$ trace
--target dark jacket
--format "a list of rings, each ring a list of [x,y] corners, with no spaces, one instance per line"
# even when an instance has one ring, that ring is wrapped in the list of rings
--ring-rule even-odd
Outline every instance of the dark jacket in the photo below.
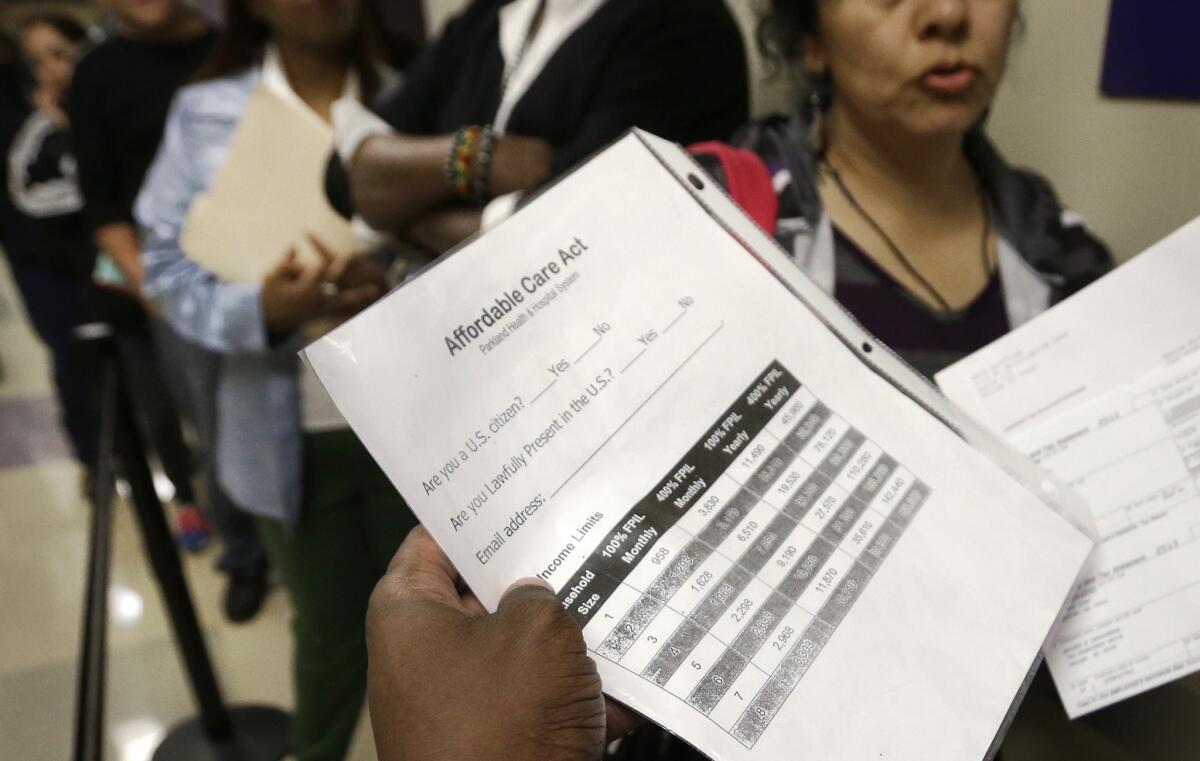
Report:
[[[980,128],[970,131],[964,148],[990,200],[998,231],[1048,288],[1048,300],[1041,308],[1057,303],[1108,272],[1114,264],[1108,248],[1085,228],[1078,216],[1064,209],[1050,184],[1037,174],[1010,166]],[[782,246],[795,256],[810,243],[801,237],[815,238],[825,213],[816,187],[817,158],[809,137],[811,130],[803,114],[788,116],[776,115],[750,125],[735,136],[732,144],[750,149],[763,158],[779,189],[779,225],[774,234]],[[713,159],[700,157],[706,169],[719,175],[719,167]],[[787,171],[791,180],[782,184],[779,173]],[[1011,298],[1021,298],[1022,293],[1010,293]]]
[[[16,245],[36,247],[28,250],[16,249],[17,261],[24,265],[33,266],[61,277],[89,283],[95,258],[95,250],[82,216],[83,200],[79,185],[69,129],[52,121],[50,116],[38,109],[28,115],[7,146],[7,179],[4,205],[14,212],[3,215],[16,223],[12,232],[6,230],[6,236],[20,232],[25,225],[31,226],[30,236]],[[16,222],[17,216],[23,216],[26,222]]]
[[[513,109],[506,132],[545,139],[553,149],[550,181],[635,126],[682,143],[726,137],[747,120],[749,93],[745,53],[741,35],[723,0],[607,0],[557,49]],[[475,0],[414,63],[397,95],[378,108],[380,115],[401,133],[417,135],[448,134],[463,126],[493,123],[500,103],[504,63],[499,44],[500,12],[511,0]],[[353,210],[344,172],[335,156],[326,183],[332,205],[347,215]]]

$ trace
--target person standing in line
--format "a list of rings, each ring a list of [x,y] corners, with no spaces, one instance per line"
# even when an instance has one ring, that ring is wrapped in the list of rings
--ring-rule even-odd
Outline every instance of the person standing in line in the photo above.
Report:
[[[20,52],[34,77],[33,109],[27,101],[17,47],[5,39],[8,57],[4,70],[4,99],[1,131],[7,178],[3,188],[3,242],[15,281],[35,331],[49,350],[63,426],[75,457],[84,470],[83,491],[89,498],[93,493],[92,477],[98,452],[99,410],[71,331],[87,319],[94,249],[81,219],[82,202],[72,157],[67,119],[61,108],[86,31],[78,21],[64,14],[39,14],[25,18],[20,33]]]
[[[1050,184],[1039,175],[1010,166],[985,134],[985,119],[1006,68],[1009,46],[1019,20],[1018,0],[902,0],[893,3],[774,0],[759,29],[764,51],[782,64],[801,69],[806,87],[796,111],[749,124],[732,141],[757,167],[768,195],[778,197],[776,218],[761,221],[802,270],[841,302],[866,328],[927,377],[989,343],[1106,273],[1113,263],[1105,243],[1092,236],[1077,215],[1063,208]],[[721,181],[728,179],[716,155],[700,147],[701,162]]]
[[[218,566],[229,575],[223,606],[226,617],[233,622],[249,621],[260,610],[268,589],[267,560],[252,517],[231,500],[216,478],[216,387],[219,359],[209,351],[179,336],[162,320],[147,311],[142,296],[141,243],[133,219],[133,203],[160,142],[169,104],[176,90],[189,80],[210,51],[216,35],[208,23],[182,0],[101,0],[101,7],[115,16],[120,28],[116,36],[98,45],[81,61],[70,104],[81,183],[86,200],[85,214],[110,275],[108,280],[124,292],[109,299],[109,310],[123,319],[125,342],[137,351],[136,375],[144,378],[138,397],[159,400],[165,418],[168,390],[194,423],[204,479],[207,517],[213,521],[223,545]],[[179,514],[179,525],[184,537],[207,532],[203,516],[198,509]]]
[[[262,538],[293,603],[294,752],[299,761],[337,761],[344,757],[361,713],[366,685],[365,613],[371,591],[407,531],[417,523],[406,504],[347,425],[311,370],[298,360],[297,351],[333,321],[347,318],[383,294],[387,284],[382,264],[362,253],[332,252],[311,235],[318,263],[304,264],[294,251],[265,250],[249,242],[229,254],[275,264],[263,278],[246,282],[222,279],[182,247],[181,234],[197,196],[215,192],[219,174],[238,156],[230,149],[241,129],[304,130],[334,143],[329,111],[338,97],[372,99],[384,79],[373,44],[369,6],[356,0],[228,0],[222,33],[194,82],[179,91],[170,110],[163,142],[134,208],[144,234],[145,292],[177,332],[218,354],[218,475],[233,497],[256,515]],[[210,206],[209,223],[248,230],[279,209],[250,205],[216,219]],[[253,104],[274,103],[272,122],[252,123]],[[303,188],[317,204],[324,201],[322,185],[316,176]],[[253,171],[287,173],[289,166],[260,164]],[[306,220],[287,220],[299,240]],[[327,148],[320,145],[312,158],[319,162]]]
[[[439,255],[474,233],[512,213],[522,197],[551,182],[634,126],[681,143],[726,136],[748,117],[749,88],[744,47],[739,30],[723,0],[473,0],[413,64],[397,94],[380,105],[378,116],[353,103],[339,104],[334,113],[337,151],[329,166],[326,189],[335,208],[348,216],[357,212],[373,229],[398,234],[428,256]]]
[[[734,150],[696,146],[702,163],[791,256],[796,265],[844,306],[863,326],[927,378],[1033,318],[1110,271],[1114,262],[1109,250],[1058,197],[1051,183],[1038,174],[1011,166],[986,134],[986,119],[1007,67],[1011,43],[1021,24],[1020,0],[838,0],[771,0],[759,31],[764,52],[803,75],[804,87],[794,112],[752,123],[733,138]],[[1055,742],[1069,757],[1079,723],[1066,723],[1046,670],[1041,668],[1014,719],[1010,736],[1038,733],[1048,748]],[[729,179],[759,175],[761,189],[745,182],[740,190]],[[742,164],[735,173],[724,171],[731,160]]]

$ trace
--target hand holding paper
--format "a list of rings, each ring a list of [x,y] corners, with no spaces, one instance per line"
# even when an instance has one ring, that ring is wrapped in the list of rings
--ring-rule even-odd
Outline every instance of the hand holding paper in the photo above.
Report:
[[[361,252],[343,253],[334,252],[316,233],[308,232],[306,236],[324,263],[324,282],[322,288],[327,298],[325,316],[339,321],[354,315],[383,295],[387,287],[386,273],[375,261]]]
[[[605,742],[624,736],[637,719],[630,711],[602,697],[599,676],[578,630],[546,585],[517,583],[505,595],[492,616],[471,596],[462,597],[456,587],[457,571],[426,530],[418,526],[405,541],[373,595],[368,620],[371,704],[380,761],[395,759],[454,760],[477,757],[482,748],[496,761],[555,758],[589,761],[600,758]],[[520,695],[520,705],[532,710],[496,710],[508,695]]]
[[[922,402],[923,398],[869,363],[857,348],[872,339],[842,332],[837,311],[801,301],[789,278],[795,266],[716,188],[686,179],[699,169],[680,149],[637,132],[620,141],[490,230],[307,349],[305,355],[347,420],[484,603],[495,611],[513,580],[534,575],[553,585],[562,611],[577,622],[608,694],[681,736],[717,761],[793,759],[799,749],[811,758],[886,758],[960,761],[987,757],[1091,546],[1089,541]],[[428,663],[455,669],[444,649],[430,645]]]
[[[270,330],[281,332],[291,331],[313,321],[329,318],[339,320],[357,313],[383,294],[385,282],[382,270],[365,256],[358,254],[338,257],[316,235],[310,233],[308,237],[321,261],[307,266],[299,262],[295,249],[289,249],[282,258],[267,274],[263,281],[261,300],[264,320]]]

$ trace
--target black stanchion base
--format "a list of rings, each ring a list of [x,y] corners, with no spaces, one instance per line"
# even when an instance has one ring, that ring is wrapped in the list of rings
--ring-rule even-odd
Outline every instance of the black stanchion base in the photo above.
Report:
[[[199,719],[192,718],[174,727],[163,740],[153,754],[152,761],[280,761],[290,750],[290,720],[288,714],[278,709],[265,706],[230,706],[228,710],[234,727],[234,739],[224,742],[215,742],[208,738]]]

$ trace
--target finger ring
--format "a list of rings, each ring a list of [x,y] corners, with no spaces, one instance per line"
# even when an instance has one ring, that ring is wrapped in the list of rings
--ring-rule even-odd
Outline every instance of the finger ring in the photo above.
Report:
[[[322,282],[321,289],[322,294],[328,298],[336,298],[339,294],[339,288],[337,284],[330,281]]]

